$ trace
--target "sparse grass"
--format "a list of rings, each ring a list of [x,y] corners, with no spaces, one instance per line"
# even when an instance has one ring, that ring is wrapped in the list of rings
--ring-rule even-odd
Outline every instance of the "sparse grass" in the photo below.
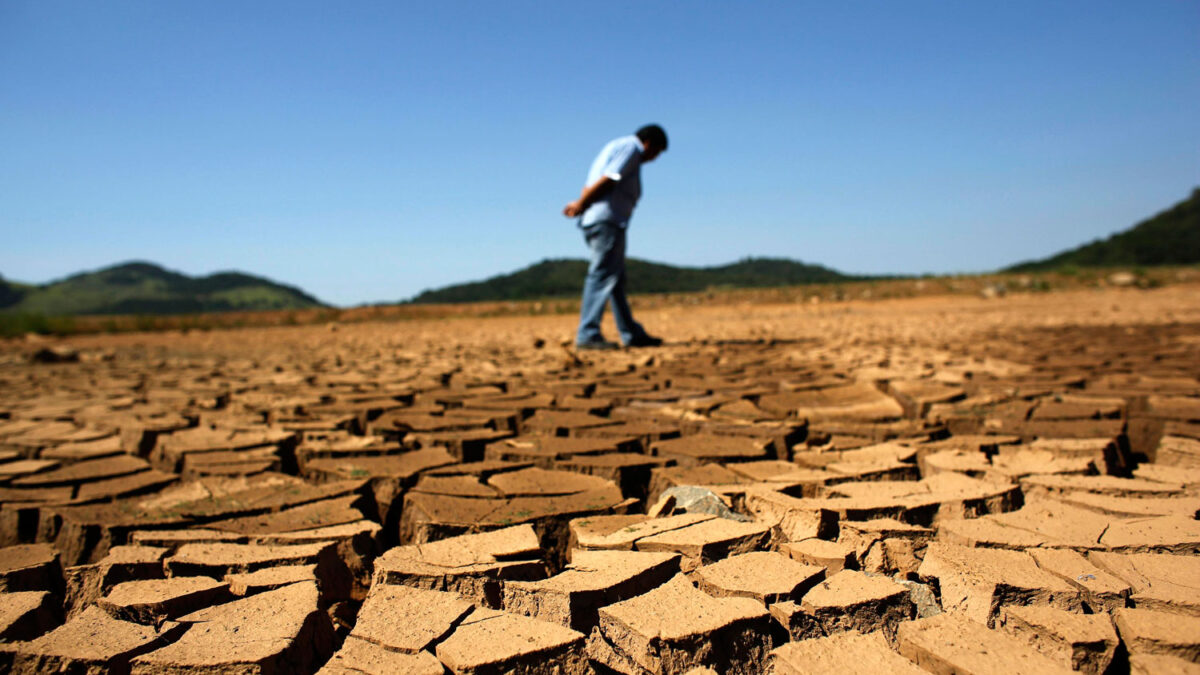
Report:
[[[78,333],[75,317],[56,317],[33,313],[0,313],[0,336],[7,337],[16,337],[30,333],[64,335]]]

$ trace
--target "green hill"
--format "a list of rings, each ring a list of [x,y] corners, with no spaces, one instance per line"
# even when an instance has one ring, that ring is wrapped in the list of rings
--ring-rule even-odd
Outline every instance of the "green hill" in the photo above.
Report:
[[[1200,263],[1200,188],[1196,188],[1189,197],[1169,209],[1139,223],[1130,229],[1042,260],[1022,262],[1005,271],[1022,272],[1046,270],[1069,266],[1085,267],[1121,266],[1187,265]]]
[[[21,300],[31,288],[29,285],[7,281],[0,275],[0,308],[8,307],[21,301]]]
[[[24,285],[0,280],[0,311],[51,316],[103,314],[170,314],[240,310],[299,309],[324,306],[321,302],[297,288],[276,283],[266,279],[236,272],[223,272],[201,277],[191,277],[145,262],[130,262],[95,271],[82,273],[43,285]]]
[[[627,260],[628,285],[632,293],[692,292],[715,288],[743,288],[772,287],[851,280],[855,278],[818,265],[811,265],[786,259],[748,258],[735,263],[714,267],[680,267],[634,259]],[[511,274],[501,275],[484,280],[424,291],[409,301],[413,303],[449,303],[520,300],[559,297],[575,297],[580,294],[588,264],[585,260],[558,259],[545,260]]]

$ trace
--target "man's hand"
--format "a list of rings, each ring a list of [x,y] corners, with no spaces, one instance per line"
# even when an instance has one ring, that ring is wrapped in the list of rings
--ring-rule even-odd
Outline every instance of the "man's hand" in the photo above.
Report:
[[[603,176],[591,185],[585,187],[579,199],[566,205],[563,210],[563,214],[568,217],[575,217],[580,215],[593,203],[604,196],[612,187],[616,182],[607,176]]]

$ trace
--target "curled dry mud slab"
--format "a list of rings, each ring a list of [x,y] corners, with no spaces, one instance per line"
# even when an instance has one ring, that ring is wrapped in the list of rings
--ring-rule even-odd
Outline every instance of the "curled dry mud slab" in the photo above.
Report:
[[[0,667],[11,672],[629,673],[892,672],[1188,672],[1200,667],[1200,595],[1200,294],[1192,287],[972,299],[957,298],[828,305],[669,308],[643,315],[672,338],[663,348],[574,355],[544,345],[571,331],[570,317],[438,321],[76,338],[77,361],[50,363],[28,357],[46,345],[16,341],[0,347]]]

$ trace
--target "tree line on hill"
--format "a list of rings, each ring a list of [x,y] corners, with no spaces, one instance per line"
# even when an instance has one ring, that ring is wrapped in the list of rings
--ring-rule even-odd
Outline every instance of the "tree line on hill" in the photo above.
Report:
[[[147,262],[130,262],[90,272],[81,273],[43,285],[20,284],[0,279],[0,312],[11,314],[67,315],[142,314],[171,314],[244,310],[299,309],[325,306],[320,301],[297,288],[276,283],[267,279],[237,272],[223,272],[201,277],[190,277]]]
[[[727,265],[710,267],[681,267],[635,259],[627,260],[628,287],[640,293],[694,292],[717,288],[749,288],[772,287],[854,280],[861,277],[849,276],[822,266],[803,263],[785,259],[749,258]],[[516,272],[478,281],[424,291],[409,301],[413,303],[443,303],[520,300],[579,296],[588,261],[571,259],[548,259]]]
[[[1066,267],[1092,267],[1186,265],[1200,263],[1200,188],[1196,188],[1188,198],[1124,231],[1044,259],[1024,262],[1010,267],[1005,271],[1020,272],[1046,271]]]

